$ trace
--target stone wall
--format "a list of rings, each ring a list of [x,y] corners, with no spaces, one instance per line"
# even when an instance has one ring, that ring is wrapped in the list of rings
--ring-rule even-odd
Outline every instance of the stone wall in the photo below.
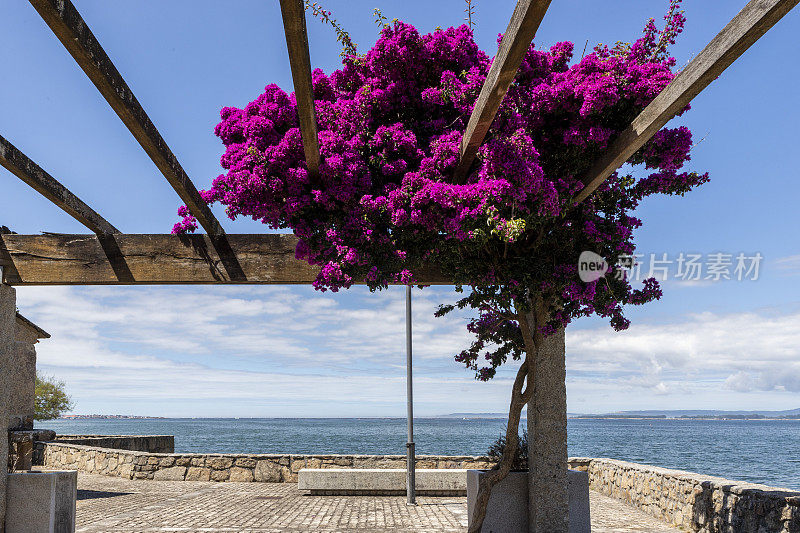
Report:
[[[11,373],[11,363],[16,346],[14,338],[15,334],[16,290],[4,284],[0,272],[0,428],[4,431],[8,427],[9,415],[8,411],[9,395],[9,381]],[[8,441],[5,435],[0,435],[0,533],[4,531],[6,499],[8,448]]]
[[[183,454],[149,453],[96,447],[54,441],[36,443],[35,462],[48,468],[69,469],[129,479],[205,481],[268,482],[297,482],[297,471],[303,468],[405,468],[407,457],[398,455],[309,455],[275,454]],[[417,468],[488,468],[491,464],[488,458],[468,456],[423,456],[417,456]]]
[[[104,448],[155,453],[174,453],[174,436],[169,435],[60,435],[55,438],[56,442]]]
[[[686,530],[708,533],[800,533],[800,492],[706,476],[694,473],[608,459],[569,458],[569,468],[588,472],[591,489],[626,502],[657,518]],[[405,468],[405,456],[397,455],[191,454],[157,453],[104,448],[55,441],[36,443],[38,463],[48,468],[69,469],[131,479],[164,480],[259,482],[297,482],[297,471],[303,468]],[[490,458],[471,456],[422,456],[417,456],[417,468],[446,468],[485,469],[492,465]]]
[[[800,532],[800,492],[702,475],[694,473],[608,459],[595,459],[575,458],[570,460],[572,467],[588,471],[591,489],[631,504],[649,514],[685,530],[712,533],[779,533]]]

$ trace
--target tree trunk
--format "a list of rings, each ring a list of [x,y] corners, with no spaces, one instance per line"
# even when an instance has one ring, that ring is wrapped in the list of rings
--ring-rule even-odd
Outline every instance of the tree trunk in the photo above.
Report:
[[[533,394],[529,402],[527,416],[529,453],[529,533],[568,533],[569,519],[567,472],[567,431],[565,371],[565,332],[563,328],[544,338],[533,326],[533,334],[537,345],[531,381],[533,385]],[[542,315],[537,311],[537,321],[529,320],[529,324],[541,324],[545,322]]]
[[[487,475],[482,477],[479,483],[478,493],[469,526],[468,533],[480,533],[482,528],[491,494],[492,488],[506,477],[511,468],[518,445],[518,431],[522,409],[529,400],[531,392],[530,383],[523,389],[528,373],[530,357],[527,357],[519,369],[512,390],[512,398],[510,404],[508,422],[506,430],[506,444],[500,461],[491,469]]]
[[[532,297],[530,304],[531,311],[516,313],[525,348],[525,357],[518,371],[512,390],[506,434],[506,444],[500,461],[486,476],[482,476],[469,528],[469,533],[480,533],[492,488],[505,478],[511,467],[518,442],[518,429],[522,407],[528,402],[529,484],[529,531],[535,533],[568,533],[569,526],[568,505],[566,426],[565,347],[565,332],[563,327],[545,339],[538,327],[548,322],[547,305],[538,297]]]
[[[15,341],[16,309],[15,289],[9,286],[4,285],[0,278],[0,533],[4,532],[7,477],[8,445],[7,431],[8,425],[8,376],[16,345]]]

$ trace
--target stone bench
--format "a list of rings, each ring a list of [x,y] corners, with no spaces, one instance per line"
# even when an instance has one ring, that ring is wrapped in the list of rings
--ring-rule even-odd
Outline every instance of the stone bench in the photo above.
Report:
[[[298,488],[314,495],[400,495],[406,493],[406,478],[407,474],[405,469],[304,469],[298,471]],[[416,494],[434,496],[466,496],[467,469],[417,469],[415,473]]]

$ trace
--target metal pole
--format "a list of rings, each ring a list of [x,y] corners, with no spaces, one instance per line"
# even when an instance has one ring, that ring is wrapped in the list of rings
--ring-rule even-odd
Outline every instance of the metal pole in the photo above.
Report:
[[[412,505],[416,504],[415,497],[415,445],[413,435],[413,400],[412,377],[412,328],[411,285],[406,287],[406,334],[407,356],[407,437],[407,504]]]

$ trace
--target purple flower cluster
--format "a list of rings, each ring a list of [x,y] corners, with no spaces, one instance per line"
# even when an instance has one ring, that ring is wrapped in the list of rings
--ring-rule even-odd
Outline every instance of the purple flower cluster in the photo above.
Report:
[[[321,267],[315,287],[337,291],[363,278],[373,290],[394,282],[413,283],[419,268],[434,266],[456,282],[472,287],[471,297],[461,302],[479,310],[480,316],[471,326],[478,343],[458,357],[487,380],[508,355],[519,357],[512,345],[520,342],[516,321],[493,320],[525,305],[537,294],[552,305],[552,321],[540,327],[547,333],[579,316],[594,314],[609,317],[614,328],[627,328],[622,305],[645,303],[661,295],[654,279],[637,291],[624,280],[600,280],[586,285],[578,280],[576,266],[579,252],[590,249],[607,257],[634,251],[633,230],[642,223],[631,214],[642,198],[653,193],[682,194],[707,180],[707,175],[678,172],[688,160],[692,134],[687,128],[663,129],[628,162],[649,170],[643,178],[615,174],[586,201],[576,207],[571,199],[582,186],[579,179],[614,138],[672,79],[675,61],[664,52],[684,25],[678,0],[672,0],[665,30],[658,32],[650,20],[642,37],[631,45],[601,46],[572,64],[573,43],[563,42],[542,51],[531,45],[464,183],[453,182],[463,132],[492,60],[478,48],[467,25],[422,35],[412,26],[399,21],[384,27],[375,46],[364,55],[346,55],[342,68],[329,75],[315,69],[313,84],[322,163],[316,182],[307,171],[294,96],[273,84],[243,109],[225,107],[215,131],[227,149],[220,162],[225,170],[203,194],[206,201],[224,203],[229,217],[249,216],[274,228],[291,228],[300,239],[295,255]],[[196,223],[184,207],[174,233],[196,230]],[[490,365],[482,369],[476,365],[481,353]]]

